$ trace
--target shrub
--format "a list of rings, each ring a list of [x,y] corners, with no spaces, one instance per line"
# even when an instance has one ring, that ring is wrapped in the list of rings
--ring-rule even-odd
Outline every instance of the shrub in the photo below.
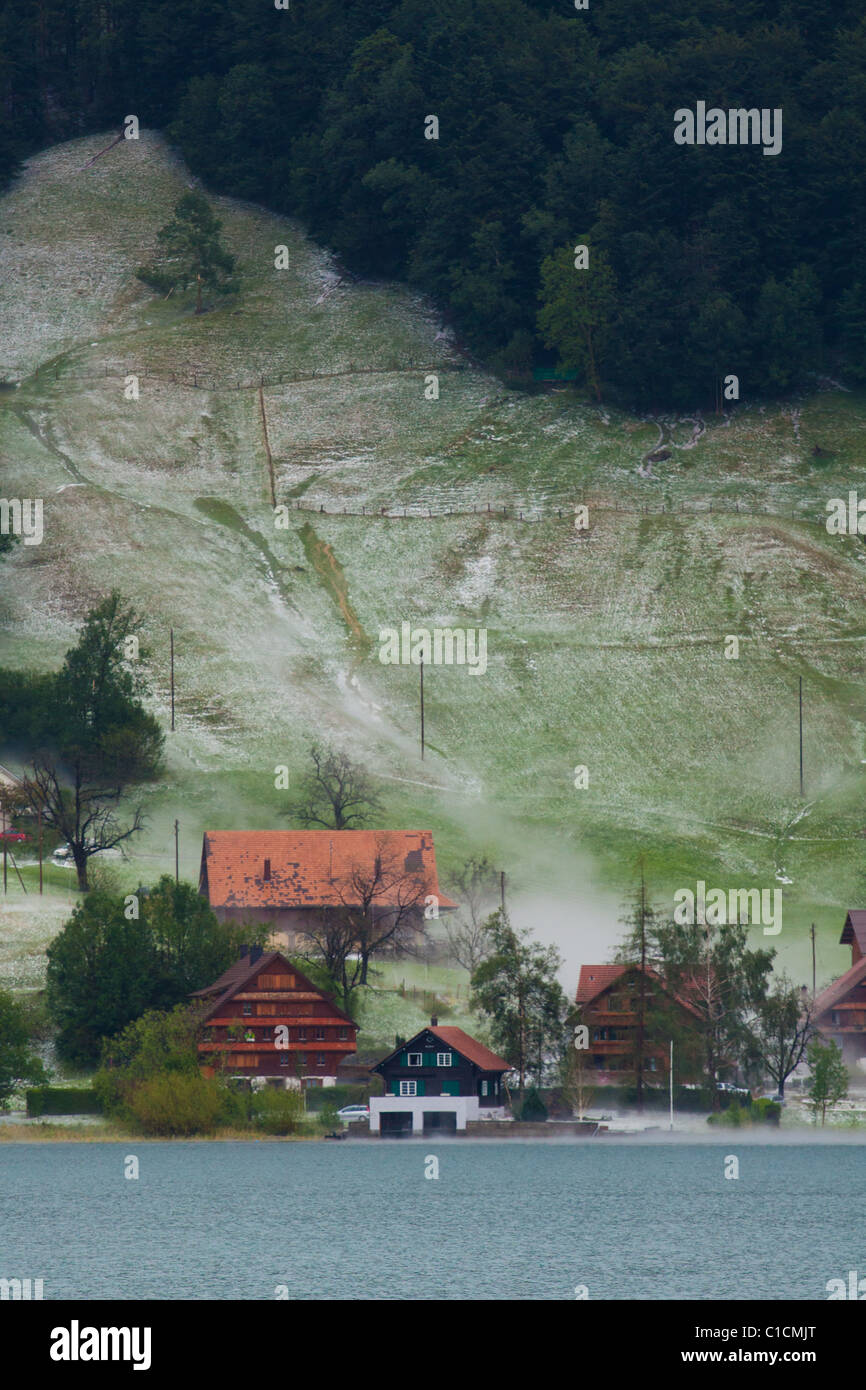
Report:
[[[330,1108],[337,1110],[348,1104],[367,1104],[371,1093],[378,1094],[378,1090],[375,1083],[361,1083],[354,1085],[339,1085],[332,1087],[311,1087],[306,1092],[306,1108],[308,1113]]]
[[[744,1109],[737,1099],[733,1099],[726,1108],[707,1117],[708,1123],[729,1127],[740,1127],[747,1126],[752,1123],[751,1109]]]
[[[781,1115],[781,1105],[777,1102],[764,1098],[751,1101],[751,1114],[754,1122],[779,1126]]]
[[[186,1136],[213,1132],[225,1108],[225,1090],[217,1082],[202,1077],[177,1073],[164,1073],[135,1086],[127,1098],[126,1107],[132,1118],[146,1135]]]
[[[539,1092],[536,1087],[529,1087],[526,1092],[520,1112],[519,1119],[523,1121],[546,1121],[548,1117],[548,1112]]]
[[[319,1110],[317,1117],[317,1121],[320,1126],[327,1131],[339,1130],[341,1122],[338,1115],[337,1106],[330,1102]]]
[[[268,1134],[275,1135],[286,1135],[295,1133],[301,1124],[304,1112],[304,1098],[300,1091],[267,1087],[252,1095],[250,1106],[252,1119],[257,1128]]]
[[[46,1115],[101,1114],[103,1110],[102,1100],[96,1090],[92,1089],[65,1087],[38,1087],[26,1090],[26,1104],[28,1116],[35,1117]]]

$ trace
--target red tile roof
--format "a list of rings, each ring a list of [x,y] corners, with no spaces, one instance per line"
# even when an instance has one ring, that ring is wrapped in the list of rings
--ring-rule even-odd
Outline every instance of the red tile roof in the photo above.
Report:
[[[233,963],[210,987],[191,993],[190,998],[211,1001],[202,1019],[202,1023],[216,1015],[225,1003],[261,973],[268,973],[277,962],[296,979],[295,990],[318,994],[330,1004],[334,1012],[357,1030],[358,1025],[326,995],[319,990],[280,952],[265,952],[258,959],[251,963],[248,955]]]
[[[576,999],[577,1004],[584,1004],[589,1003],[624,973],[626,966],[622,965],[602,964],[604,965],[586,965],[581,967]]]
[[[844,974],[830,984],[816,996],[814,1003],[814,1017],[817,1019],[838,1004],[848,994],[850,990],[866,980],[866,955]]]
[[[840,944],[852,944],[855,939],[862,954],[866,956],[866,910],[860,909],[851,909],[847,914],[845,923],[840,940]]]
[[[203,836],[201,887],[212,907],[285,909],[347,904],[350,898],[353,870],[372,875],[377,855],[382,857],[384,876],[383,891],[375,897],[376,906],[391,907],[414,896],[416,875],[424,880],[424,895],[437,896],[440,910],[449,910],[458,906],[439,889],[432,832],[395,830],[285,830],[277,831],[209,831]],[[270,878],[264,878],[266,859],[270,866]]]
[[[578,1005],[590,1003],[613,984],[626,972],[633,969],[640,970],[640,965],[636,962],[632,964],[607,964],[582,966],[575,1001]],[[698,1011],[687,996],[687,989],[675,994],[668,988],[660,974],[650,967],[646,967],[646,977],[654,981],[683,1008],[698,1016]]]
[[[511,1070],[510,1064],[458,1027],[431,1025],[427,1030],[456,1051],[483,1070],[494,1071],[504,1071]]]

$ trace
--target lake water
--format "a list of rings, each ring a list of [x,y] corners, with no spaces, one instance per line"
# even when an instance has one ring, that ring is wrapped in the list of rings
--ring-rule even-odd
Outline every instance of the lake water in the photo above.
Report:
[[[722,1144],[671,1142],[364,1141],[337,1143],[45,1143],[0,1145],[0,1277],[43,1278],[45,1299],[273,1299],[284,1285],[290,1299],[572,1299],[581,1284],[591,1299],[827,1299],[826,1281],[866,1269],[866,1227],[858,1207],[866,1176],[864,1144],[758,1144],[732,1137]],[[139,1180],[123,1178],[128,1153],[139,1158]],[[424,1178],[428,1155],[439,1157],[439,1179]],[[724,1178],[728,1154],[739,1159],[739,1179]]]

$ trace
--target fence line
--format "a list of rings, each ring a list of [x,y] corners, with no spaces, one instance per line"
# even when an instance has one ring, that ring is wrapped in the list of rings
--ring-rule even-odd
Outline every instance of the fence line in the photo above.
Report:
[[[288,505],[297,510],[326,515],[366,517],[377,519],[424,520],[451,516],[460,517],[474,516],[514,522],[541,522],[555,518],[569,520],[574,513],[570,505],[546,508],[510,506],[478,505],[471,508],[433,508],[413,506],[401,508],[363,508],[356,510],[306,503],[294,498]],[[716,502],[696,503],[630,505],[612,502],[590,500],[584,503],[590,514],[594,511],[606,511],[639,516],[688,516],[697,517],[720,514],[767,519],[784,519],[825,527],[826,515],[818,518],[789,509],[773,511],[756,511],[741,505]]]
[[[73,381],[95,381],[116,380],[122,383],[128,375],[133,375],[142,380],[150,379],[190,389],[217,390],[250,390],[361,375],[388,375],[455,374],[472,370],[467,364],[454,364],[359,367],[351,363],[349,368],[340,371],[326,372],[295,373],[287,371],[276,374],[261,373],[249,380],[229,375],[222,377],[192,370],[183,371],[155,370],[148,365],[141,367],[129,366],[119,371],[106,368],[101,372],[66,371],[59,366],[39,368],[33,375],[34,380],[44,376]]]
[[[190,389],[215,390],[262,390],[266,387],[296,384],[359,375],[408,375],[460,373],[472,370],[468,363],[453,364],[363,367],[352,364],[345,370],[334,372],[260,374],[249,381],[231,377],[219,378],[193,371],[188,373],[154,370],[147,364],[142,367],[128,367],[118,372],[105,368],[102,373],[63,372],[64,380],[86,381],[123,380],[130,375],[167,383]],[[568,505],[550,508],[482,505],[471,508],[434,508],[417,507],[350,510],[305,503],[295,498],[294,509],[336,516],[360,516],[411,520],[484,515],[493,519],[528,522],[567,518],[572,510]],[[761,518],[779,518],[825,527],[827,516],[813,517],[791,508],[757,511],[741,504],[712,500],[706,503],[642,504],[629,505],[617,502],[587,502],[590,510],[619,512],[635,516],[676,515],[702,516],[716,513]],[[39,367],[33,378],[47,375],[60,379],[61,367]]]

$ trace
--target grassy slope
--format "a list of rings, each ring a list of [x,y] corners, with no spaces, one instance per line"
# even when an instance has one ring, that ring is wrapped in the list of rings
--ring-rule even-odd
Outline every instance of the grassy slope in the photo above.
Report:
[[[297,226],[255,208],[219,199],[226,235],[242,266],[244,292],[196,319],[185,304],[154,299],[132,278],[189,177],[158,138],[146,133],[83,170],[100,138],[64,144],[34,159],[0,208],[0,375],[21,385],[0,395],[2,495],[46,498],[46,540],[3,564],[1,660],[45,668],[58,664],[89,604],[116,583],[143,612],[156,711],[167,718],[168,627],[176,632],[179,714],[163,781],[143,793],[151,823],[119,876],[130,883],[172,866],[172,820],[181,820],[183,871],[195,875],[202,828],[280,825],[274,766],[300,771],[310,739],[322,733],[347,746],[384,780],[390,823],[434,827],[444,878],[469,850],[487,851],[510,871],[517,916],[565,948],[570,986],[580,961],[606,955],[640,847],[660,903],[698,878],[723,887],[785,885],[785,931],[772,943],[801,980],[808,977],[807,923],[819,923],[819,979],[844,969],[846,953],[836,947],[842,907],[854,898],[861,859],[865,557],[860,541],[831,537],[817,524],[828,498],[865,485],[863,397],[831,389],[785,405],[746,404],[731,418],[711,421],[692,447],[694,421],[643,421],[583,404],[570,390],[537,396],[511,391],[461,362],[430,306],[397,288],[349,283]],[[428,758],[417,758],[417,671],[378,663],[378,629],[402,622],[488,627],[489,671],[431,670],[426,681]],[[42,948],[66,909],[68,877],[54,870],[42,904],[10,890],[0,971],[21,984],[39,978]],[[330,373],[264,390],[279,498],[326,510],[293,514],[288,530],[274,528],[256,389],[192,390],[167,378],[194,371],[223,383]],[[589,535],[576,534],[569,513],[582,500],[652,508],[734,500],[762,515],[648,515],[592,509]],[[797,675],[806,682],[807,807],[797,795]],[[672,454],[643,479],[636,466],[660,438]],[[138,402],[124,399],[123,372],[148,369]],[[480,515],[488,506],[524,509],[535,521]],[[333,515],[385,508],[409,511],[407,518]],[[439,372],[440,400],[424,399],[425,371]],[[727,633],[742,637],[739,661],[722,657]],[[272,268],[277,243],[290,246],[290,270]],[[589,790],[573,790],[573,766],[589,766]],[[479,515],[426,517],[453,506]]]

